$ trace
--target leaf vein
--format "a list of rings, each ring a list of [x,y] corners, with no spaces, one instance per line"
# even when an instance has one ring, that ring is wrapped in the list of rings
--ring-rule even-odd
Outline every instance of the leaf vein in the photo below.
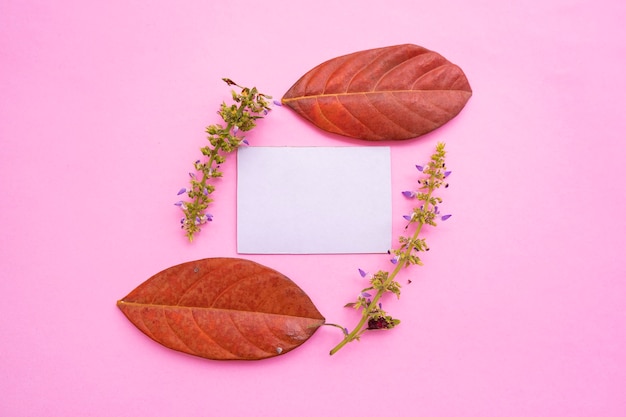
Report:
[[[197,280],[186,289],[184,291],[179,297],[177,303],[177,305],[179,305],[181,300],[185,297],[187,293],[197,286],[203,281],[202,276],[203,275],[197,274],[199,275]]]
[[[357,60],[360,58],[357,56],[353,56],[353,57],[347,60],[340,65],[330,74],[328,76],[324,84],[323,90],[321,90],[325,92],[329,81],[333,79],[335,74],[339,71],[346,67],[346,65],[348,65],[355,60]],[[350,82],[348,82],[346,87],[346,91],[349,88]]]
[[[375,135],[376,135],[376,132],[375,132],[366,124],[362,121],[355,115],[339,100],[338,99],[338,103],[344,108],[347,113],[351,115],[353,119],[359,123],[371,133]],[[375,106],[376,111],[380,112]]]
[[[375,57],[369,62],[355,73],[347,83],[346,88],[346,92],[350,87],[355,78],[360,74],[367,68],[372,65],[375,61],[379,59],[381,55],[384,55],[386,51],[383,49],[381,49],[379,54]],[[360,58],[359,54],[355,54],[356,57]]]
[[[429,74],[443,67],[448,66],[455,66],[452,64],[446,63],[441,65],[440,65],[431,69],[427,71],[415,80],[413,81],[412,85],[414,85],[416,84],[422,79]],[[447,89],[444,91],[453,91]]]
[[[234,282],[229,285],[220,292],[220,293],[216,295],[211,304],[209,307],[213,307],[219,299],[221,297],[226,293],[232,288],[239,284],[243,281],[251,279],[255,277],[254,275],[252,275],[245,277],[241,278]]]
[[[410,58],[398,63],[392,67],[388,69],[385,73],[381,75],[374,86],[373,86],[372,90],[375,91],[378,85],[390,72],[412,60],[417,58],[426,53],[433,53],[429,51],[424,51]]]
[[[319,114],[331,125],[339,132],[343,132],[343,129],[339,126],[330,120],[323,111],[323,106],[320,105],[318,100],[316,97],[315,102],[315,103],[319,110]],[[321,95],[317,97],[323,97],[325,96]]]
[[[191,312],[191,316],[194,323],[201,333],[203,334],[209,339],[215,343],[215,345],[224,351],[238,358],[242,358],[241,356],[236,354],[219,343],[218,340],[210,335],[201,328],[196,318],[193,309]]]
[[[391,123],[409,134],[415,133],[409,130],[405,129],[407,128],[405,127],[389,117],[386,113],[382,112],[375,104],[370,101],[370,103],[375,110],[382,116]],[[394,97],[395,101],[400,101],[398,100]]]
[[[229,315],[229,318],[234,327],[243,339],[247,341],[250,345],[263,352],[270,353],[274,353],[276,352],[268,351],[260,347],[256,344],[251,341],[246,335],[239,327],[233,319],[232,315]]]
[[[395,95],[392,95],[392,97],[395,101],[397,103],[408,111],[414,114],[415,114],[421,118],[426,120],[434,124],[438,123],[434,120],[425,116],[421,113],[413,111],[413,110],[402,101],[398,99]],[[437,107],[442,110],[446,110],[438,106],[437,106]],[[433,102],[431,105],[436,106]]]
[[[196,354],[198,354],[197,350],[194,349],[185,342],[174,328],[167,317],[165,313],[165,309],[161,309],[165,321],[172,332],[178,339],[181,343],[189,349],[189,351],[193,352]]]

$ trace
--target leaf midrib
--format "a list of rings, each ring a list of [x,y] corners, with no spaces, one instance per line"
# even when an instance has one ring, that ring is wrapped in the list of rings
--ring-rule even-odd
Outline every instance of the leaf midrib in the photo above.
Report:
[[[142,303],[120,300],[117,302],[118,306],[123,305],[134,307],[157,307],[165,309],[202,310],[229,312],[235,312],[267,315],[271,316],[288,317],[316,320],[324,322],[325,319],[311,317],[291,315],[256,311],[231,309],[210,307],[192,306],[171,305],[161,304]]]
[[[303,99],[313,99],[323,97],[330,97],[334,96],[338,97],[356,95],[384,94],[408,93],[431,92],[453,92],[455,91],[469,93],[471,92],[466,90],[460,89],[418,89],[416,90],[386,90],[370,91],[356,92],[334,93],[328,93],[312,95],[306,95],[295,97],[287,98],[283,98],[281,102],[286,103],[291,101],[295,101]]]

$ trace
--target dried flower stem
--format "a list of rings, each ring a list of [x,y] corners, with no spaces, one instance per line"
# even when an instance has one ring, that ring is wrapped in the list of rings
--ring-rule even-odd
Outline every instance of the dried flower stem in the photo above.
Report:
[[[413,209],[412,215],[404,216],[409,222],[406,229],[413,223],[417,224],[410,238],[403,236],[399,238],[400,247],[392,251],[396,255],[391,261],[395,263],[395,267],[391,273],[379,271],[371,277],[370,282],[371,286],[364,289],[354,303],[348,303],[345,307],[352,307],[361,311],[362,316],[356,327],[350,332],[344,328],[344,339],[330,351],[331,355],[335,354],[348,343],[358,339],[366,330],[383,329],[391,329],[401,322],[389,316],[382,308],[380,301],[383,295],[388,292],[392,292],[399,298],[401,285],[395,279],[401,270],[412,265],[422,265],[420,258],[412,252],[428,251],[425,240],[419,237],[424,225],[436,226],[435,219],[439,217],[443,220],[447,220],[451,215],[440,216],[438,206],[442,202],[441,198],[433,195],[434,191],[443,186],[448,187],[444,180],[451,172],[445,170],[445,144],[439,143],[427,166],[416,166],[418,170],[425,174],[427,178],[418,180],[419,188],[418,192],[408,191],[402,193],[408,198],[414,198],[421,202],[420,206]],[[375,294],[371,299],[368,291],[375,290]],[[359,270],[362,276],[367,276],[365,272]]]
[[[228,78],[223,79],[229,86],[237,86],[241,92],[232,91],[232,97],[235,103],[230,106],[223,102],[218,113],[227,125],[217,124],[211,125],[206,128],[210,145],[201,148],[201,152],[209,160],[205,163],[198,160],[194,163],[195,170],[202,174],[199,181],[195,172],[190,174],[190,189],[184,188],[179,190],[178,195],[186,193],[191,201],[179,201],[175,203],[183,212],[185,217],[181,221],[181,228],[185,230],[188,239],[192,242],[196,233],[200,232],[202,225],[212,220],[213,216],[205,211],[213,200],[209,196],[215,189],[214,185],[209,183],[210,179],[221,177],[222,173],[219,169],[221,163],[225,162],[225,155],[234,151],[241,146],[247,144],[245,137],[237,133],[249,131],[256,126],[256,120],[264,117],[271,110],[268,101],[271,97],[261,93],[255,88],[241,87]]]

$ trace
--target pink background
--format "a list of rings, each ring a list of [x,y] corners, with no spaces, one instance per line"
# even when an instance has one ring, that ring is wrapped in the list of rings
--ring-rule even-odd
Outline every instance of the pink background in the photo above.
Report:
[[[626,3],[617,0],[512,2],[497,0],[452,1],[179,1],[76,1],[0,0],[0,189],[3,205],[0,217],[0,374],[0,416],[334,416],[338,415],[445,416],[626,416],[626,194],[624,184],[626,84]],[[191,246],[178,229],[179,213],[172,204],[204,142],[204,126],[217,121],[216,109],[230,94],[220,77],[228,77],[279,97],[307,70],[327,59],[352,51],[411,42],[439,52],[465,70],[475,93],[462,113],[448,125],[418,140],[392,144],[394,236],[402,230],[402,216],[409,208],[399,193],[415,180],[415,163],[423,162],[439,140],[447,143],[452,186],[444,193],[444,207],[454,218],[428,233],[431,250],[424,258],[425,266],[402,275],[401,282],[411,277],[400,301],[386,300],[386,308],[403,321],[396,331],[370,334],[331,358],[327,353],[341,338],[336,328],[321,328],[307,344],[283,357],[254,363],[225,363],[204,360],[165,349],[136,330],[117,309],[115,302],[159,270],[189,260],[215,256],[236,256],[235,157],[228,160],[212,211],[216,219]],[[353,326],[357,316],[341,306],[355,296],[363,283],[356,268],[372,271],[389,265],[385,255],[246,255],[291,277],[309,294],[328,321]],[[286,108],[278,108],[248,138],[252,145],[298,145],[321,146],[361,144],[317,131]]]

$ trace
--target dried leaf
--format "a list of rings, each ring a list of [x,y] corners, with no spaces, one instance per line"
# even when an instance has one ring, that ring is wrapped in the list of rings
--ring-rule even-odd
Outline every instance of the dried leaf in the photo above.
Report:
[[[135,326],[152,339],[169,348],[209,359],[224,360],[254,360],[272,357],[291,351],[306,341],[325,321],[308,296],[290,279],[274,270],[249,260],[226,258],[211,258],[181,264],[162,271],[150,278],[116,304]]]
[[[312,69],[297,81],[282,98],[282,103],[288,106],[321,129],[342,135],[371,141],[390,140],[402,140],[417,137],[440,127],[458,114],[472,95],[472,91],[462,70],[437,53],[416,45],[407,44],[357,52],[329,60]]]

